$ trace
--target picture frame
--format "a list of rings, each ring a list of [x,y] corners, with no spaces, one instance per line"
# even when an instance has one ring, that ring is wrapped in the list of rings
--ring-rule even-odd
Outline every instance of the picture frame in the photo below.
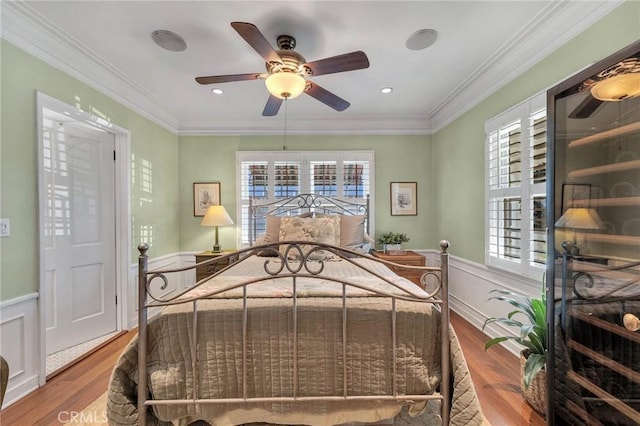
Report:
[[[194,216],[199,217],[203,217],[206,213],[209,206],[221,204],[221,187],[220,182],[195,182],[193,185],[193,200]]]
[[[562,190],[561,201],[563,215],[569,208],[589,208],[590,204],[592,188],[592,184],[576,184],[562,183]]]
[[[390,182],[390,207],[392,216],[417,216],[417,182]]]

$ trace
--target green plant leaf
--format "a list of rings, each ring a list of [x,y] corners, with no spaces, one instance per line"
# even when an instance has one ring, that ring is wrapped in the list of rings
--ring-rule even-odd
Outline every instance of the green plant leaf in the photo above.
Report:
[[[510,336],[501,336],[503,337],[498,337],[491,339],[485,343],[485,351],[494,345],[510,339],[514,337]]]
[[[545,364],[545,359],[544,355],[536,354],[531,353],[525,361],[523,375],[525,387],[527,389],[537,374],[544,368]]]
[[[485,345],[485,350],[494,345],[508,340],[512,340],[530,351],[531,354],[535,356],[534,359],[540,358],[540,364],[543,368],[546,357],[547,334],[546,315],[546,304],[543,287],[542,293],[542,297],[538,299],[505,290],[495,289],[490,292],[491,296],[488,300],[496,300],[505,302],[516,308],[509,312],[506,317],[492,317],[485,320],[482,329],[484,330],[487,325],[494,323],[498,323],[508,327],[513,327],[518,330],[512,335],[501,336],[489,340]],[[535,368],[539,371],[539,367]]]

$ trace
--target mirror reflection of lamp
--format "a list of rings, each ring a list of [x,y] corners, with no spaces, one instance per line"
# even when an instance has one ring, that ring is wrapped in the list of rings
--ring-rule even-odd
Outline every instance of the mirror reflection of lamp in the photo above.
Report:
[[[565,212],[555,223],[555,228],[563,228],[571,230],[573,234],[573,238],[572,241],[563,241],[562,244],[563,249],[569,254],[574,255],[580,255],[580,249],[577,244],[576,235],[576,230],[581,231],[598,231],[605,228],[604,224],[595,209],[589,208],[568,208]]]
[[[617,75],[600,81],[591,88],[591,93],[594,98],[603,101],[619,101],[640,96],[640,72],[634,72]]]
[[[219,205],[215,205],[209,207],[207,211],[200,224],[202,226],[215,226],[215,241],[213,247],[212,252],[216,253],[220,253],[222,251],[219,242],[218,226],[222,226],[235,224],[231,218],[224,207],[225,206]]]

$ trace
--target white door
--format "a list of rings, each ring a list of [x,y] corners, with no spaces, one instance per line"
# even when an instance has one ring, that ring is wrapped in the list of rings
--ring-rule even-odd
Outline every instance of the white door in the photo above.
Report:
[[[115,243],[115,168],[114,159],[115,139],[114,135],[78,122],[61,123],[53,121],[44,129],[43,170],[45,196],[43,253],[44,275],[46,339],[46,355],[50,354],[107,334],[116,331],[116,266]]]

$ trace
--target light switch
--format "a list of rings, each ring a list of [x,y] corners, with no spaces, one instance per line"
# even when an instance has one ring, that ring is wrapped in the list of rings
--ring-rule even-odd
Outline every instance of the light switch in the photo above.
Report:
[[[10,235],[10,220],[7,218],[0,218],[0,237],[9,237]]]

